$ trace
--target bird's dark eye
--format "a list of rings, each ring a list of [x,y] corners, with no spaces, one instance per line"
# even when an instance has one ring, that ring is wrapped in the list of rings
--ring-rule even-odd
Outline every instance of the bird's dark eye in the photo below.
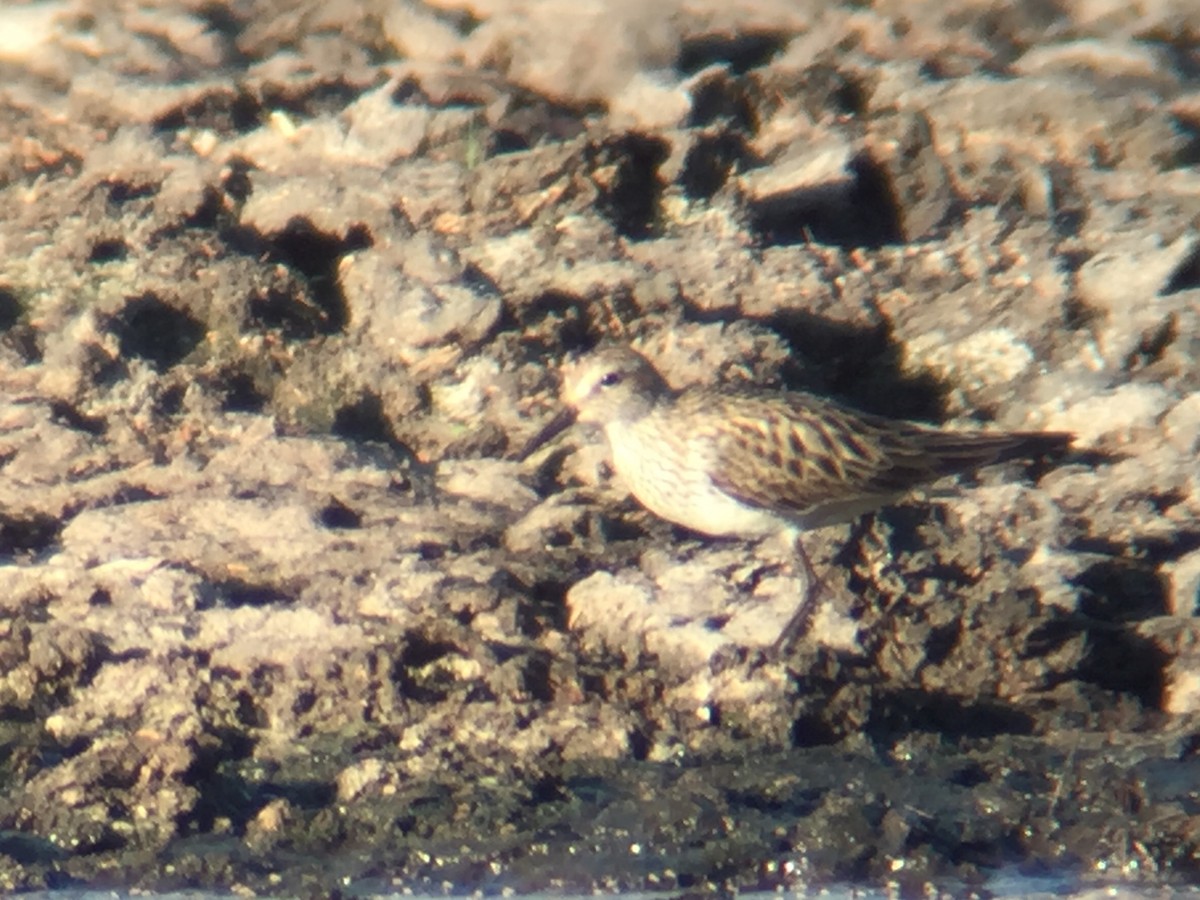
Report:
[[[611,387],[619,384],[622,380],[622,374],[619,372],[608,372],[599,379],[599,385],[602,387]]]

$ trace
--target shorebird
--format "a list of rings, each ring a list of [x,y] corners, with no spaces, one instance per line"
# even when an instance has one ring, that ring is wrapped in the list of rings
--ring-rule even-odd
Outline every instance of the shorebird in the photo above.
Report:
[[[1069,433],[956,431],[868,414],[807,393],[756,389],[710,388],[673,389],[647,359],[629,347],[611,347],[595,352],[564,372],[561,395],[567,407],[517,454],[522,461],[575,421],[601,426],[608,440],[614,472],[643,506],[663,519],[705,535],[758,540],[780,534],[790,543],[806,574],[805,597],[775,646],[787,645],[805,626],[814,600],[823,587],[800,540],[803,531],[846,522],[897,501],[914,488],[1007,459],[1038,456],[1064,450],[1073,438]]]

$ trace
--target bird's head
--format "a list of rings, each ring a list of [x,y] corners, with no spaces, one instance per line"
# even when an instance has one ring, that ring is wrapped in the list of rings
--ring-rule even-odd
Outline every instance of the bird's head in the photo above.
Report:
[[[632,423],[649,413],[661,397],[669,395],[670,389],[664,379],[645,357],[628,347],[612,347],[597,351],[564,368],[561,393],[566,408],[517,454],[517,459],[523,460],[570,425],[576,421],[604,426]]]
[[[615,423],[630,423],[646,415],[660,398],[669,393],[669,388],[663,378],[645,357],[628,347],[611,347],[592,353],[564,371],[562,386],[562,397],[566,404],[574,410],[578,421],[604,426]]]

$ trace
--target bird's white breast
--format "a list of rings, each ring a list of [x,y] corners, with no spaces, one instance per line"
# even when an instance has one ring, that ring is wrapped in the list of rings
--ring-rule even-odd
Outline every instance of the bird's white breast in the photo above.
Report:
[[[776,533],[791,524],[774,513],[741,503],[719,490],[710,476],[714,462],[710,441],[701,436],[664,430],[657,421],[650,419],[633,423],[615,422],[604,427],[612,450],[613,469],[640,503],[658,516],[698,532],[714,536],[763,537]]]

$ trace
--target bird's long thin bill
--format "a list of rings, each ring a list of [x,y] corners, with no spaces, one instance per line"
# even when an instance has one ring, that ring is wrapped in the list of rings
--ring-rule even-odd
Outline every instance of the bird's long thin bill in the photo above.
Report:
[[[575,412],[568,409],[560,413],[553,419],[524,446],[515,457],[515,461],[522,462],[572,424],[575,419]]]

